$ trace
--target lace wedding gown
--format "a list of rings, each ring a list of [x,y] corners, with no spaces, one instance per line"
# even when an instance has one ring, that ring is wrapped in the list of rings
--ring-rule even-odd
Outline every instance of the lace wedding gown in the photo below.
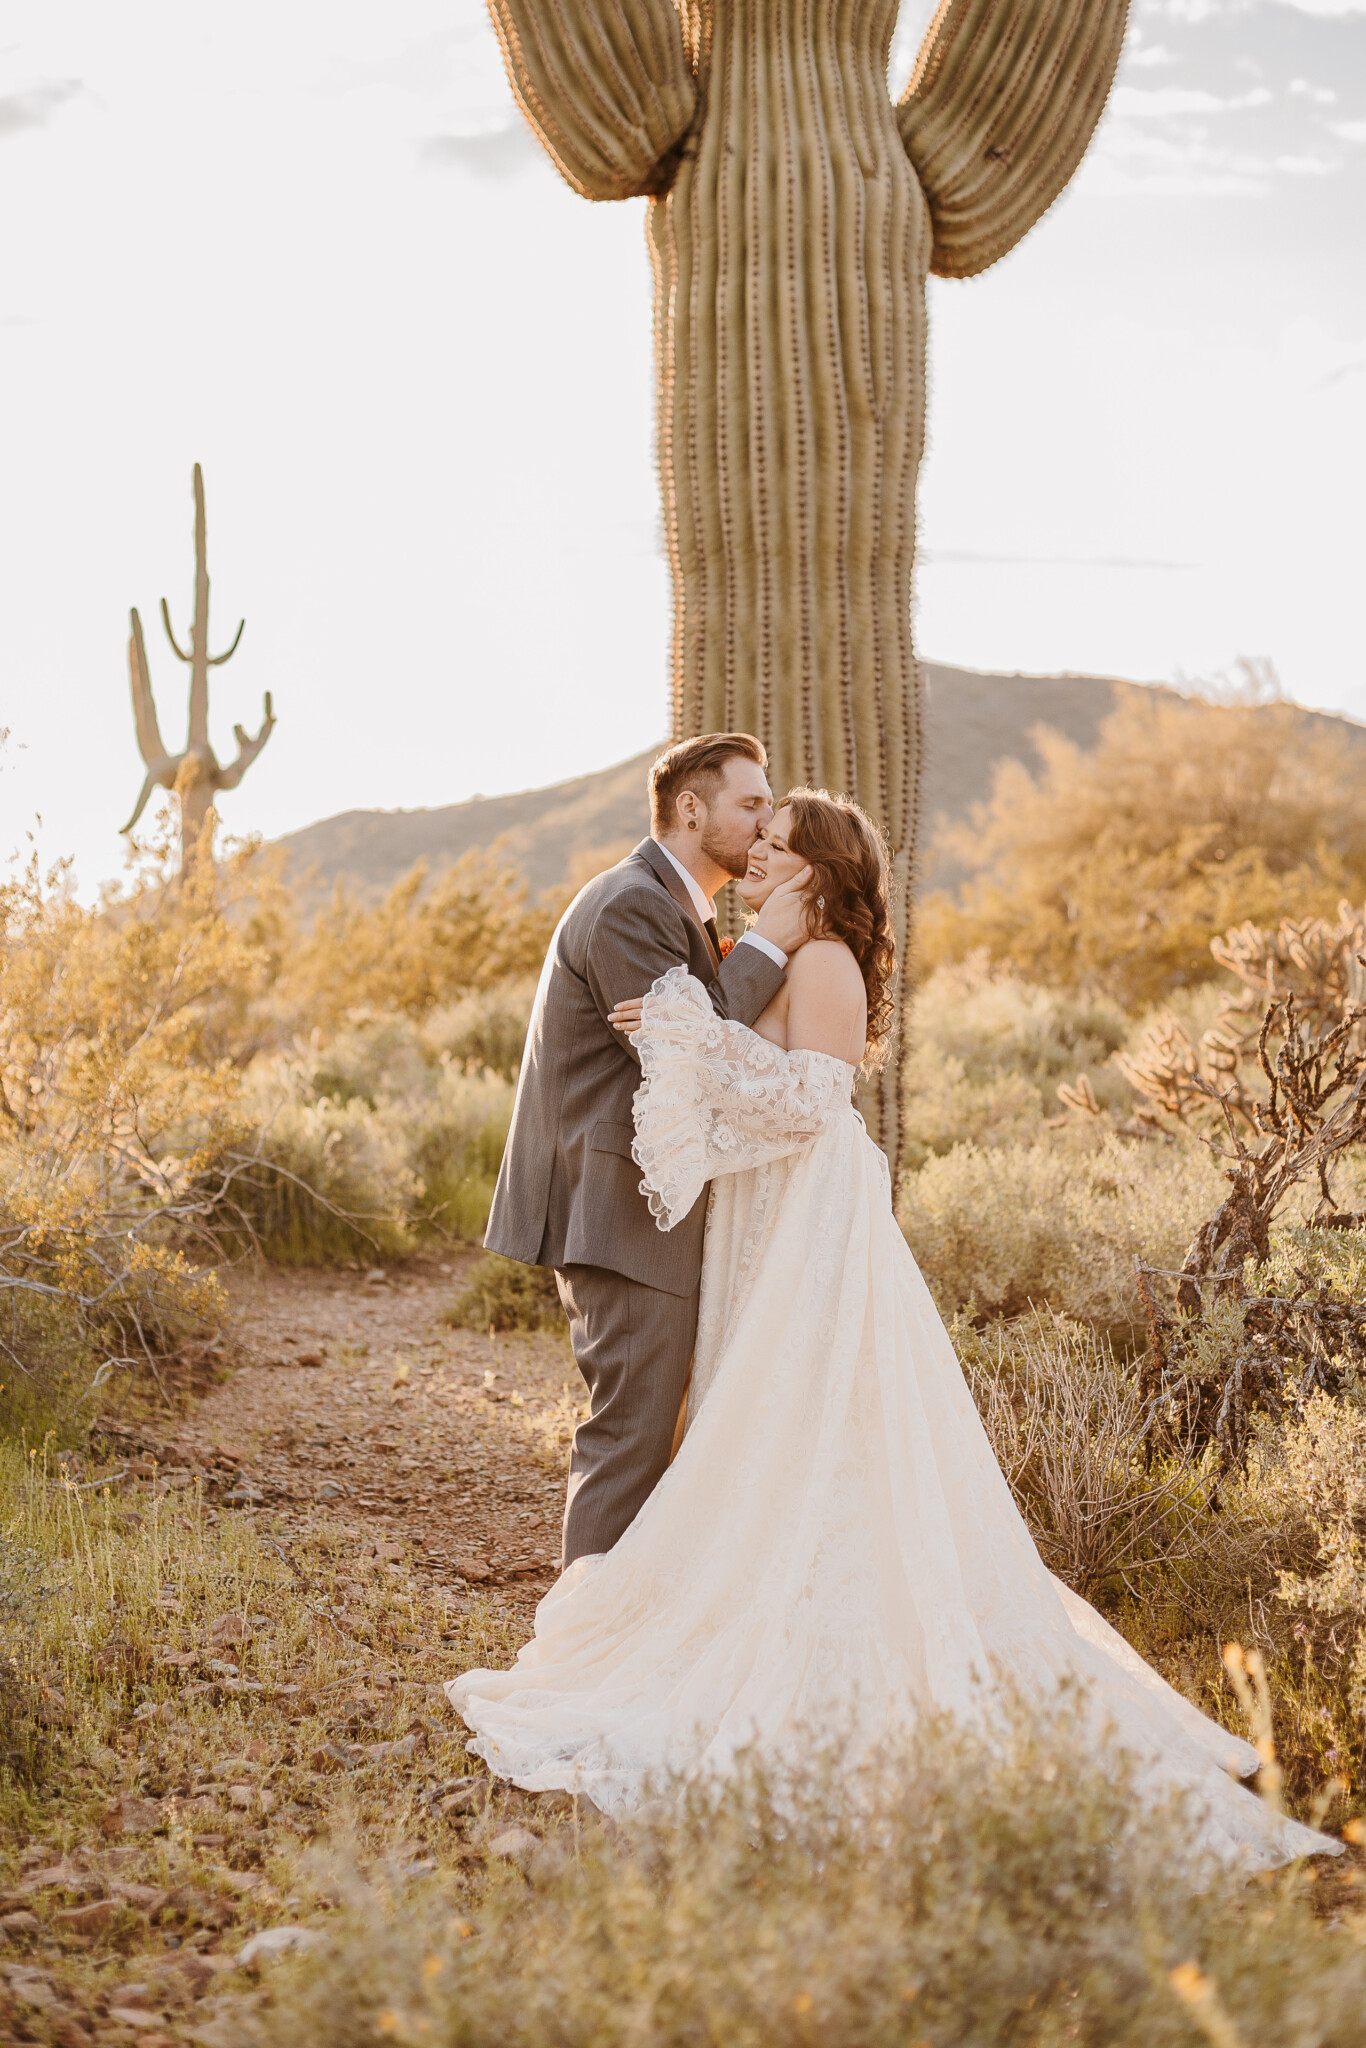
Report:
[[[698,1331],[685,1437],[675,1462],[612,1551],[576,1560],[538,1606],[534,1635],[509,1671],[471,1670],[445,1686],[492,1770],[528,1789],[577,1789],[609,1813],[627,1812],[661,1773],[722,1771],[743,1747],[795,1752],[814,1729],[870,1746],[911,1729],[923,1708],[989,1722],[997,1673],[1045,1712],[1068,1678],[1085,1685],[1099,1744],[1107,1732],[1138,1761],[1139,1784],[1152,1797],[1180,1787],[1195,1796],[1201,1841],[1226,1861],[1263,1865],[1338,1845],[1276,1816],[1228,1775],[1257,1769],[1256,1751],[1203,1716],[1155,1674],[1103,1619],[1045,1569],[996,1462],[939,1314],[893,1216],[888,1165],[851,1103],[854,1068],[828,1054],[782,1051],[746,1027],[717,1018],[702,987],[680,966],[653,984],[637,1039],[644,1079],[635,1099],[636,1155],[659,1227],[679,1222],[711,1181]]]

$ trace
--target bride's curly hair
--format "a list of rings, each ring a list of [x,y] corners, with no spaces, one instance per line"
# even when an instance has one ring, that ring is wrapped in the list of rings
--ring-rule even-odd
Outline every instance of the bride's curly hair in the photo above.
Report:
[[[837,937],[850,948],[862,972],[867,998],[867,1037],[865,1061],[876,1063],[885,1053],[893,1013],[892,984],[895,968],[895,942],[890,910],[890,865],[885,841],[875,822],[852,800],[818,789],[798,787],[781,799],[792,815],[786,837],[789,847],[814,869],[806,896],[808,937]]]

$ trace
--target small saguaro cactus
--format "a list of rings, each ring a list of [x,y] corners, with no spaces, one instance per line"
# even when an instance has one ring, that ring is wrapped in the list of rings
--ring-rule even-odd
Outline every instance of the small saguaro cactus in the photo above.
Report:
[[[165,631],[176,656],[192,669],[187,747],[177,755],[168,754],[161,737],[153,695],[141,621],[136,607],[130,613],[129,668],[138,743],[147,771],[135,809],[122,831],[133,831],[155,786],[177,792],[181,806],[182,868],[189,868],[203,842],[205,826],[217,792],[234,788],[265,745],[275,724],[270,692],[265,693],[263,725],[254,737],[236,724],[237,759],[220,766],[208,738],[208,670],[226,663],[239,646],[245,622],[241,621],[230,646],[217,657],[208,654],[209,580],[207,569],[205,502],[201,466],[195,463],[193,473],[196,567],[194,612],[188,653],[176,641],[166,600],[160,600]]]
[[[906,957],[920,764],[919,697],[911,637],[916,478],[923,445],[926,275],[973,276],[1012,249],[1058,195],[1080,160],[1108,93],[1127,19],[1127,0],[942,0],[905,95],[892,106],[886,71],[898,0],[489,0],[514,91],[525,115],[568,184],[590,200],[649,195],[647,231],[655,278],[659,462],[674,593],[673,735],[744,727],[766,742],[775,790],[810,781],[856,797],[884,825],[895,862],[901,959]],[[893,1160],[899,1148],[899,1053],[869,1104]]]

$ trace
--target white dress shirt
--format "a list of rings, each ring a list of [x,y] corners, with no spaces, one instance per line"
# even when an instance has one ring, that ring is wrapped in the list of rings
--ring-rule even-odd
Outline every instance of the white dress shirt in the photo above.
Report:
[[[667,847],[655,841],[684,882],[699,919],[704,926],[716,917],[715,904],[706,897],[696,880]],[[786,968],[788,956],[770,941],[751,930],[744,934],[738,943],[756,946],[779,967]]]

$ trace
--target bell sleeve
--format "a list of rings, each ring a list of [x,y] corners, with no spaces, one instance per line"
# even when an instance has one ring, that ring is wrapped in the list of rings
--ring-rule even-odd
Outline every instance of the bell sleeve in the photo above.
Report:
[[[634,1039],[644,1077],[632,1101],[636,1133],[632,1155],[644,1174],[640,1185],[661,1232],[670,1230],[690,1212],[708,1182],[722,1174],[741,1172],[799,1151],[824,1132],[831,1114],[850,1109],[853,1068],[832,1056],[811,1050],[783,1051],[744,1025],[717,1017],[702,985],[680,965],[656,980],[644,1000],[640,1028]]]

